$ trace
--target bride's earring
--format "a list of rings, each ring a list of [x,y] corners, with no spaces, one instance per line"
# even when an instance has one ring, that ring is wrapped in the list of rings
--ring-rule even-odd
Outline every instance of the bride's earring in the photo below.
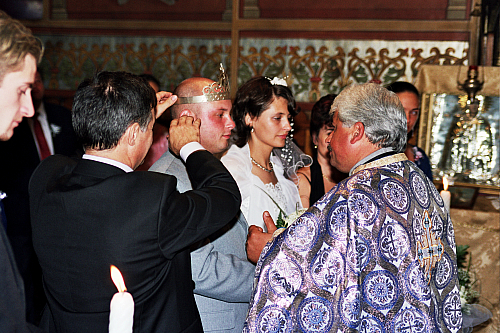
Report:
[[[252,134],[254,132],[254,128],[252,126],[251,130]]]

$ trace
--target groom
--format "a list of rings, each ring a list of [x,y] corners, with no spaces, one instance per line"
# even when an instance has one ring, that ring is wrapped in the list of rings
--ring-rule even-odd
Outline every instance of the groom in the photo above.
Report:
[[[246,260],[245,245],[248,226],[243,214],[239,212],[232,221],[219,231],[207,238],[205,243],[200,245],[191,252],[191,260],[192,278],[195,285],[194,293],[197,306],[200,312],[204,332],[238,333],[242,330],[251,294],[254,270],[255,266]],[[235,125],[231,118],[231,102],[229,96],[229,90],[224,79],[217,82],[204,78],[191,78],[182,82],[173,92],[178,96],[178,101],[171,107],[172,119],[187,115],[201,120],[200,137],[200,142],[211,154],[218,155],[226,150],[231,132]],[[186,171],[186,167],[182,160],[174,156],[171,152],[166,152],[149,170],[174,175],[178,180],[177,188],[181,192],[191,189],[191,182]]]

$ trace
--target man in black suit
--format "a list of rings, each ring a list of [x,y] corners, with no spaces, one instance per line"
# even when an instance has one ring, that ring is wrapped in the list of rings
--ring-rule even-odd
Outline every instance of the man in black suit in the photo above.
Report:
[[[18,21],[11,18],[0,9],[0,141],[5,141],[10,139],[23,117],[31,117],[34,113],[33,105],[30,94],[35,75],[37,63],[41,60],[43,52],[41,41],[32,35],[30,30],[25,27]],[[24,284],[16,264],[13,252],[5,231],[4,211],[2,201],[5,196],[0,186],[0,313],[0,332],[14,332],[25,333],[38,331],[36,327],[26,322],[26,313]],[[0,159],[2,165],[11,162],[9,156]],[[6,173],[0,172],[0,178],[10,177]]]
[[[134,332],[202,332],[201,322],[194,299],[190,265],[189,245],[205,238],[229,222],[239,210],[241,199],[237,185],[222,164],[199,144],[199,121],[187,116],[173,121],[170,128],[170,150],[184,159],[194,190],[182,193],[177,192],[175,177],[152,172],[132,172],[144,159],[152,142],[153,120],[178,99],[169,93],[155,93],[147,82],[135,75],[122,72],[102,72],[80,84],[75,96],[72,113],[74,129],[86,152],[82,159],[76,160],[61,156],[51,156],[43,161],[32,176],[29,189],[34,246],[42,268],[48,303],[41,326],[50,332],[107,332],[110,301],[116,291],[109,274],[110,265],[115,265],[121,270],[125,283],[135,302]],[[155,110],[157,97],[160,102],[155,116]]]
[[[79,147],[71,123],[71,114],[69,110],[61,106],[43,102],[45,89],[39,69],[35,75],[35,80],[32,86],[31,93],[35,115],[29,118],[25,118],[14,131],[12,138],[6,142],[0,142],[0,154],[2,161],[9,161],[1,164],[0,188],[7,194],[4,202],[7,225],[7,234],[11,242],[17,264],[23,278],[25,286],[27,317],[28,321],[37,324],[46,301],[42,285],[42,277],[40,267],[33,249],[29,210],[28,185],[30,177],[42,159],[53,154],[60,154],[71,156],[77,153]]]

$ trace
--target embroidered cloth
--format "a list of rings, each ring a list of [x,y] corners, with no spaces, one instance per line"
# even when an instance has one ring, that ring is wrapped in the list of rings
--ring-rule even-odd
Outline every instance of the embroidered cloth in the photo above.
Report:
[[[265,247],[257,264],[254,289],[244,332],[423,332],[461,332],[462,320],[456,265],[456,251],[454,231],[449,215],[435,186],[413,162],[391,156],[379,160],[367,168],[359,167],[353,175],[342,181]]]

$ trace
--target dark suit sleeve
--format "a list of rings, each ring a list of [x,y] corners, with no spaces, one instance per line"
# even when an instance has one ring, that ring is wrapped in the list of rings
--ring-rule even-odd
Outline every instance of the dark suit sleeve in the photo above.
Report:
[[[2,226],[0,224],[0,285],[2,289],[0,296],[0,332],[20,332],[24,333],[33,332],[41,332],[41,330],[26,322],[25,299],[23,281],[18,271],[8,239]]]
[[[167,187],[161,203],[158,231],[160,247],[163,253],[167,258],[171,258],[175,253],[200,240],[205,238],[225,225],[238,213],[241,202],[241,197],[237,184],[221,162],[206,151],[198,151],[191,154],[186,161],[186,167],[194,190],[180,193]]]

